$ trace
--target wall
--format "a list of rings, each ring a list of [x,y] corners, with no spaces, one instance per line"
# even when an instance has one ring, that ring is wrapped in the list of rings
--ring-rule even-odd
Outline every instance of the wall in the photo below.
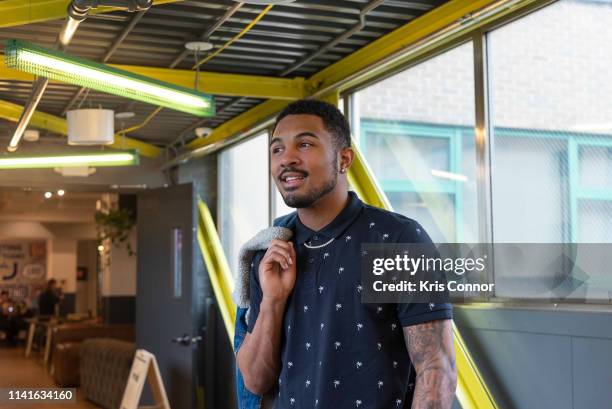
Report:
[[[96,239],[94,223],[46,223],[26,221],[0,221],[0,238],[7,239],[44,239],[47,243],[47,279],[55,278],[61,286],[64,296],[59,312],[63,314],[74,312],[75,308],[77,253],[77,239]]]
[[[135,254],[130,255],[124,245],[115,245],[106,250],[108,254],[107,262],[103,262],[101,285],[101,309],[105,322],[111,324],[121,324],[134,323],[135,316],[136,277],[137,271],[136,258]],[[133,250],[137,252],[137,229],[133,228],[129,236],[129,241]],[[108,242],[103,244],[108,248],[110,244]]]
[[[596,409],[609,408],[612,401],[612,354],[612,311],[605,307],[565,308],[561,306],[554,308],[483,306],[474,305],[455,307],[455,320],[478,367],[501,409]]]
[[[79,280],[77,277],[76,288],[76,303],[75,312],[81,314],[91,313],[93,317],[97,315],[97,309],[98,259],[97,240],[79,240],[77,243],[77,267],[83,267],[87,269],[87,276],[85,280]]]

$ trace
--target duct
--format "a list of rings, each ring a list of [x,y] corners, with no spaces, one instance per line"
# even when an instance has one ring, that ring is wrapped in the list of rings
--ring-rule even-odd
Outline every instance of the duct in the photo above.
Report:
[[[316,51],[285,70],[279,75],[283,77],[287,75],[326,52],[338,44],[348,39],[353,35],[360,31],[364,28],[366,23],[365,18],[367,14],[382,4],[386,0],[373,0],[365,6],[360,12],[359,17],[359,22],[347,31],[331,41],[324,45]]]
[[[87,16],[87,14],[91,8],[96,8],[100,6],[105,6],[125,8],[129,11],[144,11],[151,7],[153,0],[72,0],[68,7],[67,12],[68,16],[64,24],[55,44],[55,48],[61,51],[65,51],[73,37],[79,25]],[[17,150],[22,136],[30,121],[50,81],[46,78],[40,77],[34,81],[31,93],[21,115],[12,138],[7,148],[8,152],[13,152]]]

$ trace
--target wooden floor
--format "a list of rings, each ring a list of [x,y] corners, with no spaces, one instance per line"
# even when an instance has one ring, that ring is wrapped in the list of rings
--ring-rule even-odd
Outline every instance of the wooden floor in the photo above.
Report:
[[[57,388],[51,377],[43,367],[39,359],[35,357],[35,352],[31,358],[24,358],[24,348],[16,348],[0,347],[0,386],[3,390],[2,393],[6,393],[6,388],[16,387],[21,388]],[[77,402],[61,403],[34,403],[30,404],[24,403],[9,405],[1,402],[0,407],[3,409],[58,409],[62,408],[75,409],[93,409],[99,407],[90,402],[86,401],[81,395],[79,389],[77,389]]]

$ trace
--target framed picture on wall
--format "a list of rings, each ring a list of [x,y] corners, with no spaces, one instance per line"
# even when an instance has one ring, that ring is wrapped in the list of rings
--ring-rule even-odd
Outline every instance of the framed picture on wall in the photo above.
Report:
[[[77,280],[80,281],[86,281],[87,279],[88,272],[88,268],[86,267],[79,266],[78,268],[77,266]]]

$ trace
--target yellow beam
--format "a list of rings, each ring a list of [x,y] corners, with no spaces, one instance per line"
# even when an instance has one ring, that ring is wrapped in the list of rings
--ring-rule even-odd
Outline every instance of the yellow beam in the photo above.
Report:
[[[495,0],[452,0],[423,15],[351,54],[345,58],[324,69],[310,77],[308,81],[312,93],[319,89],[335,84],[399,51],[409,45],[435,32],[469,14],[491,4]]]
[[[226,74],[210,72],[199,72],[198,89],[203,92],[216,95],[248,97],[262,99],[296,100],[305,97],[305,78],[288,79],[272,77],[234,74]],[[191,70],[161,68],[126,65],[111,65],[111,66],[172,84],[189,88],[194,88],[196,73]],[[0,80],[33,81],[34,75],[20,71],[7,68],[4,60],[4,56],[0,54]]]
[[[35,111],[29,124],[33,127],[48,130],[63,135],[67,135],[67,123],[65,119],[46,113]],[[146,157],[155,158],[161,155],[162,151],[160,148],[138,140],[118,135],[115,135],[115,142],[108,147],[119,149],[137,149],[141,155]],[[9,121],[16,122],[19,120],[23,107],[19,105],[6,101],[0,100],[0,117]]]
[[[457,327],[453,324],[453,330],[457,372],[458,376],[456,395],[463,409],[497,409],[497,406],[469,352]],[[393,210],[383,190],[379,188],[375,176],[356,146],[353,146],[356,156],[349,170],[348,177],[352,187],[365,203],[389,210]],[[339,98],[339,93],[335,92],[327,95],[323,99],[338,106]]]
[[[312,95],[318,90],[334,84],[391,55],[408,45],[417,41],[429,35],[462,17],[492,3],[495,0],[451,0],[451,1],[410,22],[314,75],[305,81],[306,93],[305,97]],[[267,101],[223,124],[214,130],[210,137],[193,141],[187,146],[191,150],[211,144],[249,129],[262,120],[270,118],[287,105],[287,102],[277,101]],[[339,88],[333,91],[338,92]]]
[[[71,0],[4,0],[0,2],[0,28],[17,26],[65,18],[67,15],[67,8]],[[118,10],[117,8],[101,7],[96,9],[93,9],[89,12],[93,14],[105,13]],[[154,5],[159,5],[177,2],[183,0],[154,0]]]
[[[231,294],[233,290],[233,285],[232,276],[214,221],[206,204],[198,197],[198,224],[197,237],[199,245],[208,273],[213,290],[230,342],[233,343],[235,328],[236,310],[236,306],[232,299]]]
[[[283,78],[250,75],[228,74],[209,72],[199,72],[198,89],[203,92],[216,95],[248,97],[265,99],[296,100],[306,96],[304,86],[305,82],[304,78],[287,79]],[[194,88],[196,71],[187,70],[121,65],[113,65],[114,67],[188,88]]]

